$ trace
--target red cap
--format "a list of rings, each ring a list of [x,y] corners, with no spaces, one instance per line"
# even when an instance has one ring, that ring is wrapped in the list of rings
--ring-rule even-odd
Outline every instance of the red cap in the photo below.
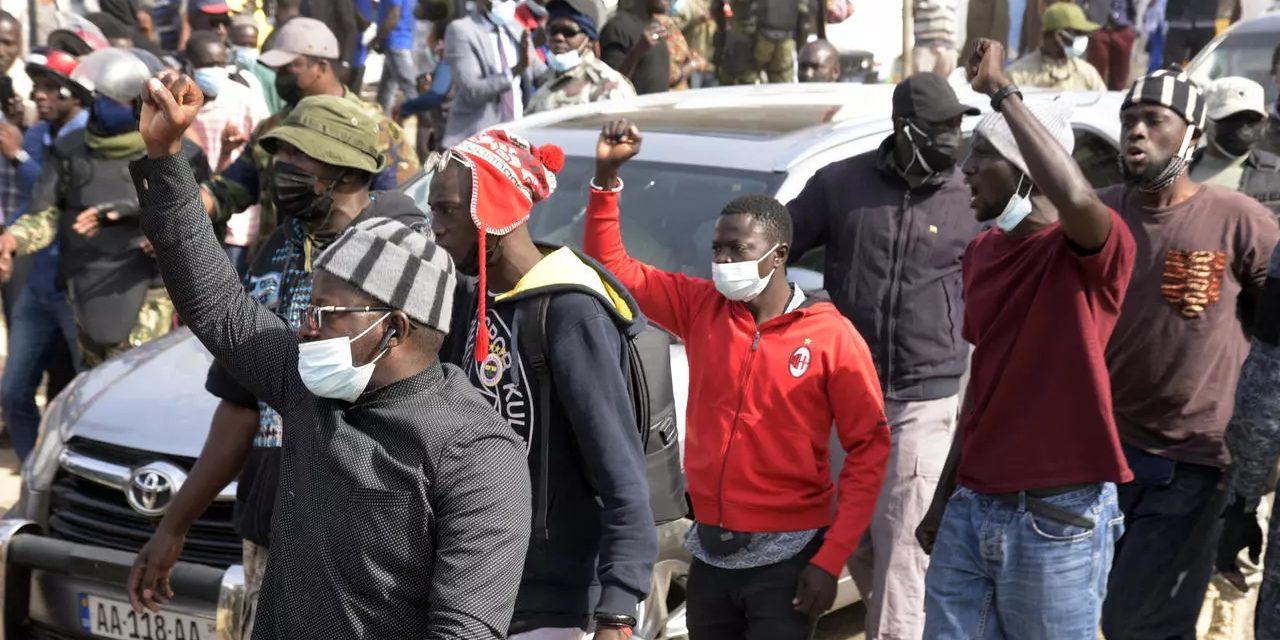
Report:
[[[197,7],[200,12],[207,14],[220,15],[224,15],[229,13],[230,9],[225,0],[197,0]]]
[[[552,145],[534,146],[516,135],[496,128],[476,135],[462,142],[451,150],[472,170],[472,193],[470,213],[478,232],[479,282],[478,326],[474,356],[477,361],[483,361],[489,350],[488,333],[485,329],[487,288],[486,267],[486,235],[505,236],[527,221],[533,204],[551,196],[556,186],[555,174],[563,167],[564,153],[559,147]]]

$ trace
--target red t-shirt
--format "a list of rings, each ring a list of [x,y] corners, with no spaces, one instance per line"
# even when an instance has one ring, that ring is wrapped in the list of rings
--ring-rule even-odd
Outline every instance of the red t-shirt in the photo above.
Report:
[[[1111,391],[1104,351],[1117,320],[1133,268],[1136,243],[1126,224],[1112,211],[1112,229],[1104,246],[1093,255],[1081,255],[1072,249],[1058,223],[1019,239],[992,228],[971,242],[962,263],[965,303],[963,336],[975,346],[971,367],[971,412],[964,420],[963,446],[958,478],[961,484],[979,493],[1000,493],[1094,482],[1127,482],[1133,478],[1123,455],[1112,411]]]

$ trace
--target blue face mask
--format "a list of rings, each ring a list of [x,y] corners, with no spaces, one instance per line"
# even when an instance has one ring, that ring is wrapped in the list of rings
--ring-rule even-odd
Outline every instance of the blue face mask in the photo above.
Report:
[[[575,49],[561,54],[550,53],[547,59],[548,64],[556,73],[565,73],[577,67],[581,64],[581,55],[580,51]]]
[[[257,62],[258,57],[260,53],[258,49],[251,47],[243,47],[237,46],[233,48],[233,60],[243,66],[250,67]]]
[[[221,67],[208,67],[194,69],[194,79],[197,85],[207,97],[216,98],[219,94],[223,86],[229,79],[226,69]]]
[[[94,99],[91,109],[90,118],[96,129],[109,136],[122,134],[138,130],[139,122],[132,105],[125,105],[103,96],[99,96]]]
[[[1001,214],[996,218],[996,225],[1005,232],[1012,232],[1032,211],[1032,206],[1029,198],[1030,188],[1025,196],[1019,194],[1025,178],[1023,175]]]

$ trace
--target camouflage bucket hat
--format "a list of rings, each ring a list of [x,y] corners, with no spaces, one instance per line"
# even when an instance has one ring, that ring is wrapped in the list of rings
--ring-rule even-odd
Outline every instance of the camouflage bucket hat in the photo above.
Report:
[[[302,99],[282,123],[264,136],[261,143],[265,150],[273,154],[277,151],[279,142],[286,142],[313,159],[331,165],[362,170],[372,174],[377,173],[387,165],[387,147],[382,134],[380,122],[364,111],[362,105],[344,97],[330,96],[313,96]]]

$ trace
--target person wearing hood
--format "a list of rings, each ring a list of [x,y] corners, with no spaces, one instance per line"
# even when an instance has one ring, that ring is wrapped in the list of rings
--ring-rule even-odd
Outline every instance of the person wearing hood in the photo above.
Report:
[[[404,225],[425,224],[425,219],[400,192],[370,192],[371,179],[385,160],[386,145],[370,134],[377,126],[376,120],[358,104],[335,96],[304,97],[283,123],[265,136],[261,143],[274,154],[276,188],[272,191],[281,222],[257,252],[256,258],[243,279],[248,294],[296,330],[302,327],[304,309],[310,304],[314,261],[354,221],[389,216],[396,212],[418,212],[411,216],[396,216]],[[205,388],[220,400],[202,454],[150,541],[141,550],[135,562],[136,576],[166,574],[182,552],[182,541],[190,527],[228,482],[239,477],[234,526],[243,540],[247,609],[242,619],[245,639],[251,637],[257,600],[269,551],[281,462],[282,423],[280,414],[242,385],[220,364],[211,365]]]
[[[604,6],[597,0],[552,0],[546,6],[549,16],[547,26],[549,53],[547,61],[551,71],[531,100],[527,113],[534,113],[566,106],[632,98],[636,96],[635,89],[627,78],[599,59],[597,49],[599,36],[597,27],[600,17],[604,15]]]
[[[234,380],[280,415],[279,436],[283,439],[271,543],[252,638],[259,640],[322,636],[334,640],[366,638],[499,639],[506,636],[528,541],[531,499],[522,443],[456,368],[440,362],[439,351],[451,324],[456,272],[449,256],[432,242],[424,224],[375,217],[353,223],[319,255],[302,257],[315,270],[308,302],[281,317],[246,291],[215,239],[211,223],[199,205],[197,185],[185,163],[175,155],[203,97],[192,79],[171,74],[149,80],[141,127],[147,155],[129,167],[141,204],[141,219],[177,309],[193,333]],[[342,200],[344,210],[386,157],[366,152],[375,120],[353,114],[349,127],[318,113],[325,134],[337,137],[361,168],[317,177],[302,170],[323,168],[296,151],[313,143],[297,126],[282,127],[269,146],[296,164],[282,183],[281,205],[318,225]],[[133,572],[131,600],[136,612],[165,605],[173,595],[167,571],[155,567]],[[399,197],[395,212],[417,217],[417,206]],[[348,115],[343,104],[328,107],[335,114]]]
[[[138,128],[142,84],[153,72],[138,54],[128,49],[108,48],[83,57],[70,79],[94,90],[87,127],[57,139],[31,197],[30,211],[0,236],[0,256],[35,253],[56,241],[60,244],[59,276],[75,315],[84,366],[92,367],[117,354],[169,332],[173,325],[173,310],[138,224],[138,200],[132,186],[118,178],[125,173],[129,162],[141,156],[145,150]],[[196,143],[187,140],[181,151],[197,177],[209,176],[208,162]]]
[[[837,580],[872,519],[891,447],[880,386],[869,348],[849,321],[824,296],[788,283],[786,269],[793,239],[788,210],[770,196],[746,195],[727,204],[718,217],[711,248],[711,280],[663,271],[629,256],[623,244],[618,203],[624,186],[618,172],[640,151],[641,133],[630,121],[622,120],[606,124],[597,145],[595,177],[590,186],[583,247],[626,286],[649,318],[684,341],[688,352],[689,395],[684,464],[696,524],[685,543],[693,558],[687,589],[688,622],[693,639],[768,638],[782,640],[811,639],[817,619],[835,602]],[[845,457],[837,488],[829,461],[833,427]]]
[[[960,379],[967,367],[968,347],[960,336],[963,314],[961,262],[966,246],[982,229],[970,212],[970,195],[955,164],[959,151],[962,118],[979,112],[959,102],[952,88],[939,75],[929,73],[910,76],[896,87],[893,96],[894,133],[876,150],[834,163],[818,171],[788,207],[794,224],[790,258],[794,263],[815,248],[826,247],[825,283],[837,293],[834,302],[868,342],[883,390],[893,441],[891,462],[870,529],[850,564],[851,574],[868,603],[867,629],[870,638],[919,638],[924,624],[920,596],[929,560],[903,522],[918,521],[924,514],[950,447],[959,406]]]
[[[1190,174],[1193,182],[1214,184],[1245,193],[1280,215],[1280,157],[1258,148],[1265,136],[1267,115],[1264,89],[1260,84],[1243,77],[1223,77],[1213,81],[1206,90],[1206,108],[1210,125],[1208,129],[1209,144],[1197,152],[1191,163]]]
[[[1198,616],[1212,575],[1228,499],[1230,455],[1223,435],[1233,413],[1239,377],[1249,346],[1248,335],[1263,293],[1271,255],[1280,238],[1274,214],[1250,197],[1215,184],[1195,184],[1186,170],[1202,138],[1207,116],[1204,95],[1184,72],[1160,71],[1135,81],[1121,105],[1121,167],[1126,183],[1099,192],[1102,200],[1119,213],[1134,234],[1138,248],[1133,275],[1116,328],[1106,350],[1116,422],[1135,480],[1118,489],[1126,525],[1109,579],[1101,629],[1109,639],[1195,637]]]
[[[399,126],[384,115],[378,105],[365,102],[341,82],[337,69],[341,64],[338,40],[328,26],[312,18],[295,17],[274,31],[267,49],[257,62],[276,70],[275,86],[280,96],[289,107],[260,122],[249,138],[245,151],[228,167],[201,187],[204,207],[217,224],[254,204],[260,204],[264,235],[276,222],[272,195],[273,183],[272,155],[259,142],[290,115],[291,107],[307,96],[327,95],[343,97],[363,107],[378,122],[377,136],[386,144],[388,158],[374,177],[372,190],[391,190],[406,183],[416,175],[420,166],[415,148]]]
[[[1102,26],[1087,19],[1082,8],[1073,2],[1052,3],[1041,16],[1043,40],[1039,49],[1021,57],[1008,67],[1009,80],[1021,86],[1037,87],[1062,91],[1106,91],[1108,87],[1097,70],[1085,58],[1090,34],[1097,32]]]
[[[429,197],[435,239],[468,277],[464,299],[455,303],[455,331],[449,351],[475,387],[528,446],[528,471],[534,479],[533,535],[510,630],[513,639],[579,639],[594,623],[599,640],[624,640],[636,623],[638,602],[649,592],[658,543],[647,483],[646,461],[629,395],[624,341],[639,335],[646,322],[625,288],[597,263],[566,247],[545,254],[531,239],[528,223],[533,204],[551,196],[564,155],[556,146],[537,147],[498,129],[474,136],[427,162],[434,174]],[[524,320],[542,318],[548,376],[539,375],[536,348]]]

